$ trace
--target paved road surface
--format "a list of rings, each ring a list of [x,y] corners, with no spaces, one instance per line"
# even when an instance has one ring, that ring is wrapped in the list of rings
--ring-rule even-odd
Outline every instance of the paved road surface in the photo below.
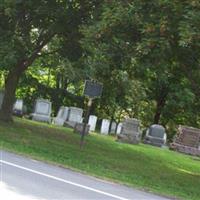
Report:
[[[4,151],[0,151],[1,178],[0,189],[0,196],[2,200],[38,200],[42,199],[59,200],[82,200],[86,199],[99,200],[99,199],[104,200],[125,200],[129,199],[136,200],[167,200],[167,198],[160,197],[152,194],[147,193],[117,184],[107,182],[66,169],[50,165],[37,161],[26,158]]]

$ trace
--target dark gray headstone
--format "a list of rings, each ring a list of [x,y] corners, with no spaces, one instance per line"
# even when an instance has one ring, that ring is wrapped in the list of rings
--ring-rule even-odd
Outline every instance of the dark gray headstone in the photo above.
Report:
[[[156,146],[161,147],[164,145],[165,145],[166,141],[166,137],[165,128],[163,126],[156,124],[151,125],[148,129],[147,128],[146,134],[144,138],[144,143],[149,144]]]
[[[133,119],[129,118],[131,119],[127,119],[123,122],[121,130],[121,133],[117,135],[118,139],[118,141],[125,142],[125,143],[138,144],[140,142],[141,136],[140,131],[140,127],[139,129],[140,124],[139,120],[132,118]]]
[[[164,138],[165,130],[165,128],[163,126],[159,125],[155,124],[157,125],[154,125],[150,126],[149,131],[149,135],[153,137]]]

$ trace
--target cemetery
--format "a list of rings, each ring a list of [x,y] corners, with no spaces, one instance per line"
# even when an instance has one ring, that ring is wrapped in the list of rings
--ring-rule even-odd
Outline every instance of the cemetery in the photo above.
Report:
[[[85,136],[92,132],[97,132],[96,129],[97,121],[100,120],[101,124],[99,134],[104,135],[112,135],[116,137],[116,141],[124,143],[132,144],[136,145],[142,142],[145,144],[149,144],[158,147],[167,147],[167,136],[165,128],[161,125],[157,124],[154,124],[147,128],[145,132],[144,138],[142,138],[142,132],[140,129],[140,120],[133,118],[128,118],[124,119],[124,121],[117,123],[108,119],[98,119],[98,116],[93,115],[89,115],[88,120],[85,127]],[[33,113],[30,113],[30,115],[26,115],[26,117],[35,121],[44,122],[58,126],[68,127],[73,129],[76,133],[83,134],[84,125],[83,121],[84,117],[84,111],[82,108],[66,106],[61,106],[58,111],[57,115],[53,118],[52,111],[52,102],[46,99],[36,99]],[[169,149],[179,152],[195,156],[200,156],[200,129],[194,128],[193,127],[179,126],[178,131],[174,138],[173,142],[169,144]],[[26,107],[24,103],[23,99],[17,99],[13,106],[13,115],[21,117],[25,116],[26,111]],[[4,96],[4,92],[0,90],[0,106]]]
[[[22,154],[29,157],[72,169],[109,180],[176,199],[184,200],[188,199],[195,200],[200,200],[200,101],[200,70],[199,65],[200,57],[199,32],[200,17],[199,13],[200,5],[199,1],[162,1],[158,0],[150,1],[95,1],[89,0],[63,1],[21,1],[4,1],[0,3],[1,9],[0,15],[1,21],[0,36],[0,148]]]
[[[52,103],[49,99],[36,98],[33,113],[27,113],[25,107],[23,99],[16,99],[13,108],[13,115],[21,118],[15,118],[15,122],[11,127],[0,122],[0,137],[4,147],[19,153],[27,154],[42,160],[53,161],[57,157],[56,162],[60,165],[75,168],[89,174],[93,174],[100,177],[143,188],[150,189],[155,192],[169,196],[176,196],[186,200],[189,194],[191,198],[191,190],[196,190],[191,199],[198,200],[195,195],[199,193],[199,186],[195,189],[194,184],[198,185],[200,180],[194,177],[200,176],[199,166],[200,158],[200,130],[196,128],[184,126],[179,126],[172,143],[168,143],[166,129],[161,125],[157,124],[153,124],[142,130],[141,121],[135,118],[126,118],[118,123],[107,118],[102,119],[93,114],[89,114],[88,121],[84,121],[86,111],[83,108],[67,105],[60,106],[57,113],[53,115]],[[14,135],[9,142],[6,134],[21,134],[23,139],[19,141]],[[78,144],[83,134],[85,135],[85,139],[84,146],[80,149]],[[62,152],[70,152],[70,159],[77,164],[72,164],[66,159],[69,155]],[[185,177],[189,186],[186,187],[181,184]],[[165,181],[159,178],[163,176],[162,171],[165,171]],[[83,160],[87,160],[87,164],[90,168],[86,168]],[[49,149],[52,153],[48,154],[42,153]],[[59,142],[62,148],[57,149],[56,146]],[[158,168],[161,170],[156,172],[156,177],[153,171]],[[137,178],[138,173],[142,178],[140,182]],[[149,169],[145,168],[147,159],[148,161]],[[109,171],[105,171],[103,165],[107,166]],[[159,191],[154,185],[160,184]],[[28,153],[31,148],[35,149],[32,153]],[[182,173],[182,169],[190,172],[188,173]],[[0,101],[2,102],[3,96],[3,92],[1,94]],[[113,175],[112,171],[113,168],[117,169]],[[124,182],[120,175],[126,177]],[[173,185],[176,183],[176,187],[169,187],[169,185]],[[52,145],[46,144],[47,139]],[[197,174],[191,177],[190,174]],[[25,131],[29,129],[29,134]],[[111,159],[115,159],[114,164]],[[96,166],[96,162],[101,164]],[[169,167],[167,163],[174,167]],[[163,161],[167,164],[162,165]],[[10,146],[10,142],[14,144]],[[15,132],[10,131],[10,128]],[[71,149],[74,149],[72,154]],[[168,177],[175,177],[172,179]],[[198,156],[193,158],[192,156]]]

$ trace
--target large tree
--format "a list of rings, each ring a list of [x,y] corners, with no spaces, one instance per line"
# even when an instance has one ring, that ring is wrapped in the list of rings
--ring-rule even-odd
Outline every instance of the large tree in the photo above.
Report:
[[[92,62],[97,65],[104,63],[108,66],[120,69],[128,73],[132,80],[137,79],[141,83],[146,94],[146,104],[150,105],[152,112],[146,115],[152,115],[150,123],[162,123],[166,125],[168,121],[173,120],[184,124],[189,118],[191,110],[197,108],[194,103],[195,99],[195,95],[191,85],[198,90],[197,83],[198,78],[191,80],[194,75],[193,70],[198,71],[199,51],[198,33],[199,15],[197,12],[199,5],[198,1],[191,1],[187,0],[183,1],[142,0],[126,1],[107,1],[104,5],[103,11],[98,19],[90,26],[85,28],[83,31],[85,35],[84,44],[86,48],[93,56]],[[102,62],[96,62],[97,55],[100,55]],[[112,76],[109,76],[107,82],[112,81]]]
[[[43,52],[47,51],[49,43],[55,38],[62,38],[64,47],[68,48],[61,53],[66,55],[69,51],[69,57],[77,54],[77,50],[78,40],[81,36],[79,32],[79,26],[85,23],[91,16],[100,1],[90,0],[74,0],[70,1],[66,0],[57,0],[59,1],[51,0],[24,0],[10,1],[2,0],[0,3],[0,36],[1,34],[0,43],[0,69],[6,71],[5,90],[5,94],[1,110],[0,111],[0,120],[8,121],[12,121],[12,108],[15,97],[15,93],[19,80],[23,74],[33,63],[39,56],[42,56]]]

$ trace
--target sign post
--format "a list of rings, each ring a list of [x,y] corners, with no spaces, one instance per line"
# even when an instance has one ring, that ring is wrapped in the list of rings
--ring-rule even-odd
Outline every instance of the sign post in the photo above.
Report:
[[[87,96],[89,98],[87,106],[87,111],[85,117],[83,128],[81,134],[80,148],[82,148],[84,143],[84,138],[85,134],[86,126],[88,122],[89,117],[93,99],[100,97],[102,93],[103,85],[100,83],[94,82],[96,81],[87,80],[86,82],[85,80],[84,95],[85,96]]]

